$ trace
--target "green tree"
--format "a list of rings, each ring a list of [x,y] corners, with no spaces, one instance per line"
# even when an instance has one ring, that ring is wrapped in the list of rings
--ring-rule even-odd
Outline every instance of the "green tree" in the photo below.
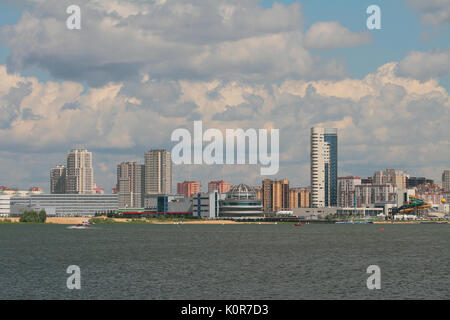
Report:
[[[46,222],[46,218],[47,218],[46,212],[45,210],[41,210],[39,213],[38,218],[40,223],[44,223]]]
[[[19,222],[30,223],[45,223],[46,219],[46,214],[44,210],[43,210],[39,213],[35,211],[24,211],[20,218]]]

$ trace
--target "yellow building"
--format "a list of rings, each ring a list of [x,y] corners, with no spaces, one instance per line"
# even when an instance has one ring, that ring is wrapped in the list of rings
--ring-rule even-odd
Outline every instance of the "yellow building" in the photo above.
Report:
[[[262,200],[264,208],[264,212],[276,212],[280,211],[289,210],[290,206],[289,199],[289,181],[286,179],[281,180],[277,180],[265,179],[262,183],[262,188],[261,192]]]

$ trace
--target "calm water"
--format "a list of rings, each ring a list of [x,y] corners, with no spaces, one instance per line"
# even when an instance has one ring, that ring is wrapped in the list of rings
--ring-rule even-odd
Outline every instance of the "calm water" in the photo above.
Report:
[[[98,225],[88,230],[70,230],[61,225],[0,225],[0,299],[450,299],[450,225],[311,225],[299,227],[287,225]],[[69,265],[78,265],[81,269],[81,290],[67,290],[66,285],[67,275],[66,270]],[[381,290],[367,290],[366,283],[368,276],[366,270],[369,265],[378,265],[381,269]]]

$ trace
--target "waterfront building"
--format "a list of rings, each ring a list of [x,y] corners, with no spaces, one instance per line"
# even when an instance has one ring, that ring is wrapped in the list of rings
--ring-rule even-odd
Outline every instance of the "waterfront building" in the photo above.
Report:
[[[191,196],[199,193],[200,191],[200,185],[198,182],[192,181],[183,181],[185,182],[178,183],[177,186],[177,194],[183,194],[186,198],[190,198]]]
[[[397,192],[397,188],[390,184],[385,184],[381,185],[355,185],[355,189],[356,207],[365,207],[373,205],[378,202],[388,202],[396,200]],[[354,203],[353,203],[351,207],[354,207]]]
[[[37,210],[35,211],[45,210],[48,215],[54,215],[58,217],[77,216],[93,216],[97,213],[116,212],[118,209],[118,199],[117,195],[77,194],[37,194],[26,197],[11,197],[11,216],[20,216],[25,210]]]
[[[395,193],[396,193],[395,198],[397,208],[398,207],[408,204],[410,195],[411,196],[416,196],[415,189],[397,189]]]
[[[257,199],[256,192],[250,187],[241,183],[240,185],[233,186],[227,194],[225,199],[219,201],[219,217],[239,217],[262,216],[263,214],[263,207],[261,201]]]
[[[164,150],[151,150],[145,153],[145,194],[171,194],[172,190],[172,168],[171,153]]]
[[[442,174],[442,188],[446,190],[450,191],[450,170],[444,170]]]
[[[338,144],[337,129],[333,128],[325,128],[313,127],[311,130],[311,141],[310,145],[311,149],[311,207],[324,207],[337,206],[337,182],[338,160]]]
[[[206,193],[197,193],[192,196],[192,203],[193,207],[192,212],[195,217],[211,218],[215,218],[219,217],[220,200],[224,199],[226,195],[218,192],[218,190],[213,190],[212,192]]]
[[[385,215],[384,208],[376,207],[364,207],[360,208],[348,207],[337,208],[336,214],[341,217],[353,216],[360,217],[372,217],[383,216]]]
[[[117,176],[116,193],[118,194],[119,204],[120,208],[144,208],[144,187],[145,169],[144,165],[133,162],[121,162],[117,167]]]
[[[285,211],[290,209],[289,196],[289,181],[286,179],[280,180],[276,180],[266,179],[262,181],[262,191],[261,191],[263,207],[264,207],[264,212],[269,213],[281,211]]]
[[[10,206],[11,208],[10,202],[11,196],[6,194],[0,194],[0,217],[6,217],[10,215]]]
[[[221,194],[227,193],[230,189],[231,187],[230,183],[225,182],[222,180],[220,181],[212,181],[208,183],[208,193],[210,193],[216,190]]]
[[[338,207],[355,207],[355,189],[357,185],[361,185],[361,178],[354,176],[349,176],[345,177],[338,177]]]
[[[310,188],[300,187],[302,188],[290,188],[289,191],[289,209],[299,208],[304,207],[309,207],[310,205]]]
[[[63,165],[57,165],[56,167],[51,169],[50,172],[50,193],[53,194],[63,194],[65,193],[66,185],[66,167]]]
[[[67,156],[66,179],[65,193],[70,194],[93,194],[94,176],[94,171],[92,165],[92,153],[85,149],[74,149],[69,152]]]

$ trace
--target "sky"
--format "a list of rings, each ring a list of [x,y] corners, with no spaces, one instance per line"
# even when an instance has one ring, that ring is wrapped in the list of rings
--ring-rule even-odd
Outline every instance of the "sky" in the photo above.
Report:
[[[180,0],[128,1],[2,0],[0,6],[0,185],[23,188],[40,185],[48,193],[50,168],[65,163],[67,152],[74,148],[86,148],[93,152],[95,182],[109,193],[116,180],[116,165],[123,161],[143,161],[145,151],[156,148],[172,149],[171,133],[179,127],[192,131],[194,120],[202,120],[204,129],[280,129],[280,171],[272,179],[288,178],[292,186],[309,186],[309,132],[313,125],[339,128],[339,175],[371,176],[374,171],[389,168],[406,170],[411,176],[425,176],[439,181],[442,170],[450,168],[450,41],[450,0],[401,0],[379,1],[351,0],[278,1],[240,0]],[[221,179],[237,184],[260,185],[263,178],[257,165],[173,165],[173,183],[188,180],[200,181],[205,190],[208,181]],[[68,30],[66,7],[75,3],[81,8],[81,30]],[[381,8],[381,30],[368,30],[366,8],[375,3]]]

